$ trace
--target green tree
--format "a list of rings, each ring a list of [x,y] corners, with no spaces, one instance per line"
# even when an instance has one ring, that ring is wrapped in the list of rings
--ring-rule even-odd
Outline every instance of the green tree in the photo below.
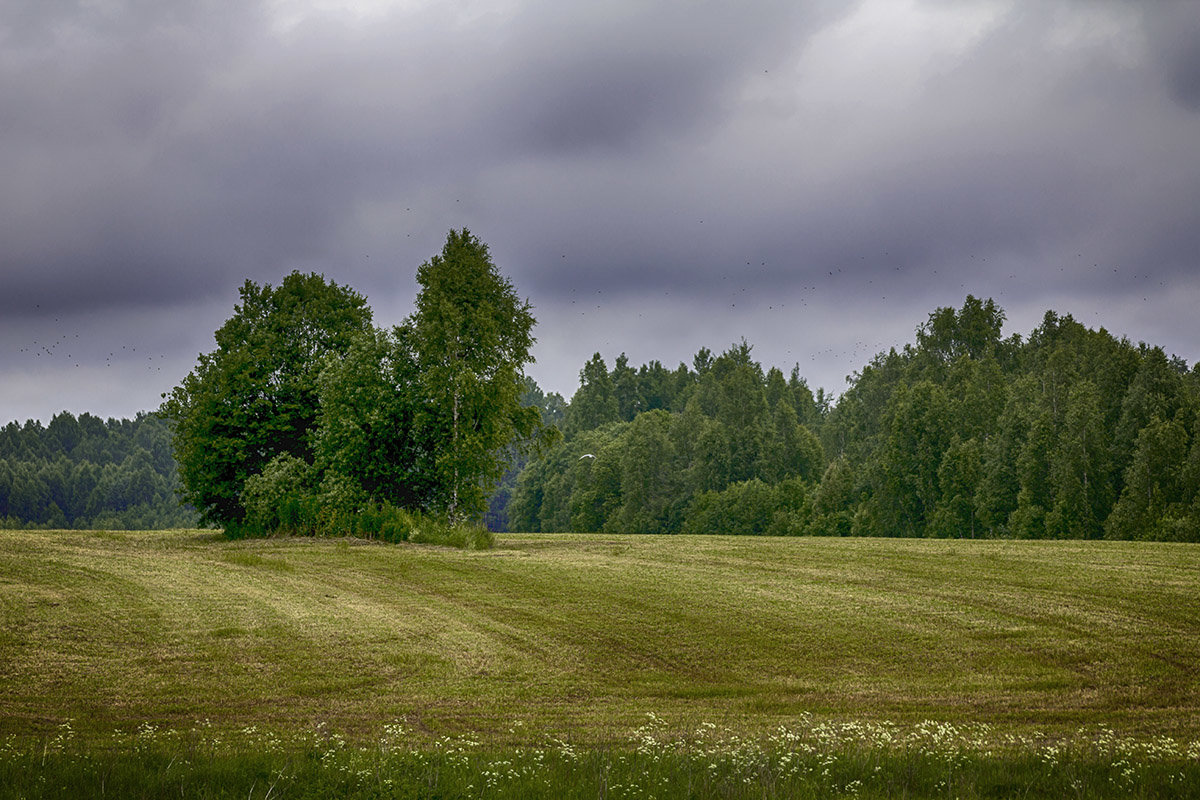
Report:
[[[895,526],[893,535],[922,536],[941,495],[938,472],[945,451],[950,444],[949,421],[949,401],[940,387],[925,379],[910,386],[902,386],[893,398],[889,436],[879,459],[880,479],[876,485],[876,500],[880,518]]]
[[[929,527],[930,535],[943,538],[975,538],[979,528],[976,516],[975,497],[982,474],[982,449],[978,440],[973,438],[962,440],[954,433],[938,467],[938,480],[941,496],[935,509]]]
[[[1162,420],[1173,419],[1182,404],[1184,385],[1181,374],[1161,348],[1150,348],[1143,346],[1141,350],[1141,361],[1126,390],[1121,405],[1120,416],[1113,434],[1112,451],[1118,491],[1123,486],[1121,482],[1135,456],[1136,444],[1141,431],[1155,418]]]
[[[949,362],[963,355],[978,359],[994,351],[1001,341],[1000,334],[1006,316],[990,297],[986,302],[968,294],[962,308],[957,311],[948,307],[938,309],[931,313],[927,322],[918,329],[917,337],[919,348],[941,361]]]
[[[761,366],[750,357],[751,346],[744,341],[725,352],[714,361],[710,370],[701,378],[697,394],[708,414],[722,427],[728,448],[725,460],[729,465],[728,482],[740,482],[758,476],[763,465],[763,456],[769,434],[770,422]]]
[[[637,373],[628,363],[628,358],[625,353],[621,353],[617,358],[610,376],[618,411],[618,418],[624,421],[631,421],[639,413],[644,410]]]
[[[814,515],[810,525],[810,531],[818,535],[829,535],[846,536],[851,534],[852,523],[859,498],[856,488],[856,478],[847,458],[840,455],[829,463],[816,490],[813,505]]]
[[[621,480],[623,441],[621,434],[629,428],[629,423],[609,425],[587,433],[575,440],[580,446],[572,450],[569,469],[573,474],[572,489],[568,503],[569,519],[568,526],[557,528],[564,531],[593,532],[604,530],[609,521],[619,512],[622,504]]]
[[[1109,539],[1167,539],[1163,529],[1163,519],[1192,493],[1183,483],[1187,470],[1189,447],[1187,431],[1179,422],[1155,417],[1138,433],[1131,464],[1126,472],[1124,489],[1107,522],[1105,532]]]
[[[417,388],[422,401],[417,424],[420,437],[431,445],[438,491],[433,505],[456,521],[481,515],[491,490],[502,475],[508,459],[508,447],[515,441],[532,439],[542,427],[538,409],[521,405],[524,365],[531,362],[532,330],[535,322],[529,302],[519,299],[510,281],[499,273],[485,244],[465,229],[450,232],[442,251],[417,269],[419,291],[414,315],[407,321],[418,370]]]
[[[1109,455],[1097,388],[1091,381],[1082,380],[1070,389],[1064,424],[1055,449],[1050,455],[1049,474],[1054,497],[1053,505],[1046,519],[1047,534],[1053,538],[1097,538],[1102,534],[1104,518],[1112,504]]]
[[[820,440],[805,426],[799,423],[794,407],[790,402],[779,403],[767,420],[767,435],[763,445],[761,464],[758,471],[761,477],[769,483],[774,484],[790,477],[796,477],[815,482],[824,470],[824,456]]]
[[[806,381],[800,374],[799,364],[795,364],[791,372],[788,381],[788,387],[792,395],[794,405],[800,422],[814,431],[818,430],[825,414],[828,410],[828,402],[825,397],[823,389],[819,389],[820,399],[814,396]]]
[[[47,435],[53,447],[57,450],[69,455],[81,441],[83,437],[83,431],[75,417],[68,412],[64,411],[52,418],[47,428]]]
[[[673,376],[659,361],[655,360],[641,366],[637,372],[637,393],[641,403],[640,410],[664,409],[670,411],[682,410],[676,405],[679,399],[677,386]]]
[[[315,464],[322,473],[335,472],[353,481],[373,503],[387,502],[402,508],[419,508],[431,503],[436,490],[432,448],[418,435],[416,420],[418,403],[416,358],[404,329],[393,335],[377,330],[358,337],[343,356],[329,359],[319,377],[320,412],[318,429],[314,437]]]
[[[271,460],[261,472],[248,478],[242,491],[242,500],[246,513],[243,521],[248,533],[267,534],[283,529],[293,532],[300,532],[301,525],[312,520],[304,505],[315,505],[314,490],[315,472],[309,464],[289,454],[283,453]]]
[[[232,317],[215,333],[217,350],[200,356],[197,365],[165,399],[160,412],[170,422],[184,498],[196,508],[205,521],[221,524],[240,521],[245,514],[240,495],[247,478],[259,472],[276,455],[287,454],[311,464],[313,457],[311,438],[319,415],[318,377],[326,356],[346,353],[353,341],[370,329],[371,313],[362,296],[319,275],[293,272],[276,288],[245,281]]]
[[[1008,519],[1011,534],[1020,538],[1040,539],[1046,536],[1046,516],[1053,504],[1053,493],[1050,481],[1050,463],[1056,443],[1056,431],[1052,413],[1049,408],[1039,407],[1034,413],[1027,437],[1017,459],[1016,472],[1019,486],[1016,507]]]
[[[567,410],[565,425],[567,435],[574,435],[582,431],[591,430],[619,419],[620,412],[611,377],[602,356],[597,351],[580,371],[580,386],[572,398]]]
[[[731,484],[721,491],[703,492],[696,497],[688,510],[682,531],[688,534],[750,535],[765,535],[771,527],[779,508],[779,501],[772,487],[757,478]]]
[[[651,533],[672,533],[678,531],[682,501],[679,468],[671,437],[672,419],[666,411],[655,410],[640,414],[630,423],[620,441],[620,487],[622,504],[618,514],[609,520],[608,528],[618,532]]]

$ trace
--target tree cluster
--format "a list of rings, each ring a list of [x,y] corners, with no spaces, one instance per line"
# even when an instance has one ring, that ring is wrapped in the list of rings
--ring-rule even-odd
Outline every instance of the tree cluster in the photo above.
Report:
[[[509,507],[510,528],[530,531],[575,530],[946,537],[1090,538],[1200,540],[1200,370],[1145,344],[1135,345],[1050,311],[1028,337],[1001,338],[1004,313],[993,301],[968,296],[961,309],[939,308],[918,328],[915,343],[877,356],[854,377],[836,404],[819,391],[815,398],[795,369],[787,380],[778,369],[763,370],[744,343],[715,358],[701,350],[690,369],[665,370],[655,362],[634,371],[622,357],[611,372],[597,354],[582,368],[581,386],[565,412],[565,441],[521,472]]]
[[[406,539],[413,511],[458,521],[481,518],[492,490],[507,465],[513,443],[534,444],[542,434],[539,412],[518,402],[525,388],[522,369],[531,359],[533,315],[493,263],[485,244],[465,230],[451,231],[442,252],[418,268],[416,312],[392,330],[377,329],[362,295],[314,274],[291,273],[278,288],[245,282],[234,316],[216,333],[217,350],[201,356],[196,368],[165,400],[161,412],[171,423],[184,494],[206,520],[236,534],[291,532],[356,532]]]
[[[825,422],[822,439],[838,460],[822,482],[824,526],[835,532],[867,535],[1200,540],[1200,371],[1152,346],[1134,344],[1050,311],[1029,337],[1000,338],[1004,314],[994,303],[969,297],[961,309],[938,308],[918,331],[916,344],[878,356],[856,376]]]
[[[611,371],[597,353],[581,370],[581,384],[566,411],[564,442],[525,468],[518,480],[508,511],[510,529],[535,531],[601,531],[664,533],[731,528],[745,533],[795,533],[803,524],[809,500],[807,490],[822,474],[825,454],[811,426],[820,420],[823,394],[816,398],[795,369],[788,379],[776,368],[764,371],[744,342],[716,357],[701,349],[690,368],[683,364],[670,372],[656,361],[634,370],[622,355]]]
[[[171,450],[170,433],[163,419],[141,413],[133,420],[101,419],[86,412],[77,417],[65,411],[54,416],[47,426],[33,419],[22,424],[11,422],[0,429],[0,524],[12,527],[151,529],[196,526],[198,517],[193,509],[181,506],[177,498],[178,480]]]

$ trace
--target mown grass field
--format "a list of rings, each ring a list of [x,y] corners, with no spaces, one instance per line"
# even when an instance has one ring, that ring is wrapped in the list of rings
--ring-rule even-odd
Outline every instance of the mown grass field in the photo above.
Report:
[[[1140,737],[1200,738],[1200,547],[1133,543],[808,539],[503,534],[490,552],[337,540],[290,539],[229,542],[205,531],[136,533],[0,531],[0,735],[50,735],[68,720],[80,738],[150,725],[185,730],[205,721],[214,729],[310,730],[321,724],[352,739],[375,737],[386,724],[400,723],[418,740],[466,734],[491,746],[517,746],[548,734],[581,746],[626,742],[653,712],[670,731],[688,731],[706,723],[750,737],[805,718],[856,723],[981,723],[1020,735],[1069,736],[1089,726]]]

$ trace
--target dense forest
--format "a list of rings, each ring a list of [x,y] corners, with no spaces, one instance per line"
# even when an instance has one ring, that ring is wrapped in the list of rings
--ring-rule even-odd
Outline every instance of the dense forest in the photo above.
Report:
[[[837,402],[810,390],[795,368],[787,378],[778,368],[763,369],[745,341],[714,357],[707,349],[672,371],[655,361],[635,369],[621,356],[610,370],[599,354],[586,363],[562,424],[565,436],[558,445],[520,471],[506,512],[512,530],[956,537],[1079,538],[1200,540],[1200,371],[1152,346],[1134,344],[1050,311],[1028,336],[1001,337],[1004,312],[992,302],[968,296],[961,309],[937,308],[916,331],[916,343],[877,356],[854,376]]]
[[[86,412],[77,417],[65,411],[54,416],[47,426],[33,419],[23,424],[13,421],[0,428],[0,527],[147,529],[196,526],[198,518],[193,510],[180,504],[177,494],[178,483],[167,424],[157,416],[140,414],[133,420],[101,419]]]

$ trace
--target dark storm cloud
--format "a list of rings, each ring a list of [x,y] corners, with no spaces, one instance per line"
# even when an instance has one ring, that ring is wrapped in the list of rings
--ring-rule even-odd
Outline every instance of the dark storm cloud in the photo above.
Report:
[[[1192,112],[1200,113],[1200,14],[1193,3],[1182,0],[1162,3],[1146,16],[1150,50],[1161,72],[1166,89],[1172,98],[1184,108]]]
[[[542,157],[599,150],[603,153],[661,146],[722,113],[730,91],[751,71],[765,71],[830,17],[836,8],[835,3],[758,3],[751,14],[745,7],[716,3],[661,3],[618,2],[601,4],[532,3],[517,19],[504,57],[515,60],[510,74],[502,78],[501,102],[492,112],[520,151]]]
[[[778,58],[799,15],[786,4],[762,5],[754,16],[705,5],[668,4],[649,11],[640,4],[601,4],[589,11],[557,3],[534,4],[493,26],[456,24],[432,10],[390,15],[367,27],[319,16],[301,20],[285,31],[275,30],[265,4],[127,3],[101,9],[78,3],[25,4],[6,23],[4,41],[24,43],[8,55],[0,95],[7,141],[2,157],[9,180],[4,211],[7,272],[16,277],[1,304],[10,313],[29,308],[32,300],[67,309],[86,303],[155,303],[204,291],[247,275],[270,275],[292,265],[320,265],[343,257],[361,205],[403,201],[422,206],[442,187],[471,182],[478,173],[511,158],[551,158],[596,148],[620,151],[698,124],[722,99],[721,90],[743,70]]]
[[[1089,30],[1086,19],[1079,33],[1054,16],[1079,9],[1061,5],[1054,13],[1011,13],[907,88],[882,69],[816,104],[783,79],[775,87],[791,105],[735,132],[715,149],[717,158],[753,156],[743,172],[714,161],[704,141],[682,136],[667,151],[650,149],[619,164],[564,166],[537,187],[559,201],[540,217],[563,239],[545,248],[573,258],[546,258],[547,286],[573,287],[581,258],[588,277],[610,274],[614,289],[630,293],[691,277],[698,291],[737,265],[767,266],[765,280],[803,283],[864,261],[879,268],[930,266],[968,270],[991,255],[1060,262],[1086,241],[1122,223],[1121,257],[1138,260],[1162,244],[1161,231],[1137,227],[1138,216],[1162,217],[1139,189],[1154,186],[1164,207],[1188,208],[1188,187],[1195,185],[1195,164],[1184,140],[1148,142],[1128,120],[1131,113],[1155,120],[1162,112],[1141,98],[1146,82],[1113,51],[1114,42]],[[795,67],[800,82],[829,68],[817,57]],[[603,217],[608,224],[602,235],[588,235],[586,221]],[[1186,161],[1147,159],[1151,145]],[[717,119],[705,132],[731,130],[737,120]],[[1182,167],[1181,196],[1172,197],[1171,177]],[[587,193],[574,195],[571,185],[587,186]]]
[[[2,18],[4,49],[0,59],[0,124],[5,132],[0,161],[7,181],[0,202],[0,227],[5,245],[0,257],[8,286],[0,305],[4,313],[23,313],[36,306],[62,309],[113,302],[153,303],[188,296],[203,283],[209,247],[196,244],[221,242],[220,236],[205,236],[206,208],[222,201],[205,193],[193,172],[163,159],[163,149],[182,110],[203,84],[210,60],[237,41],[238,14],[207,15],[199,4],[134,3],[110,6],[76,3],[31,3]]]
[[[800,361],[815,383],[834,389],[878,349],[901,344],[935,305],[960,304],[965,293],[997,297],[1021,333],[1049,307],[1072,313],[1137,338],[1166,335],[1164,344],[1196,359],[1194,316],[1163,300],[1200,293],[1200,162],[1196,149],[1200,102],[1200,14],[1195,3],[864,0],[855,3],[423,2],[40,2],[29,0],[0,11],[0,310],[1,334],[20,353],[33,326],[48,337],[55,314],[80,316],[80,336],[116,341],[103,322],[106,313],[154,326],[167,317],[195,334],[177,342],[177,375],[184,374],[231,306],[244,278],[275,283],[291,269],[316,270],[365,292],[385,325],[408,314],[415,267],[439,249],[448,228],[466,225],[490,244],[499,265],[537,306],[540,362],[534,376],[569,395],[577,369],[593,350],[674,361],[748,337],[766,363]],[[0,365],[43,370],[4,351]],[[34,398],[40,377],[20,377]]]

